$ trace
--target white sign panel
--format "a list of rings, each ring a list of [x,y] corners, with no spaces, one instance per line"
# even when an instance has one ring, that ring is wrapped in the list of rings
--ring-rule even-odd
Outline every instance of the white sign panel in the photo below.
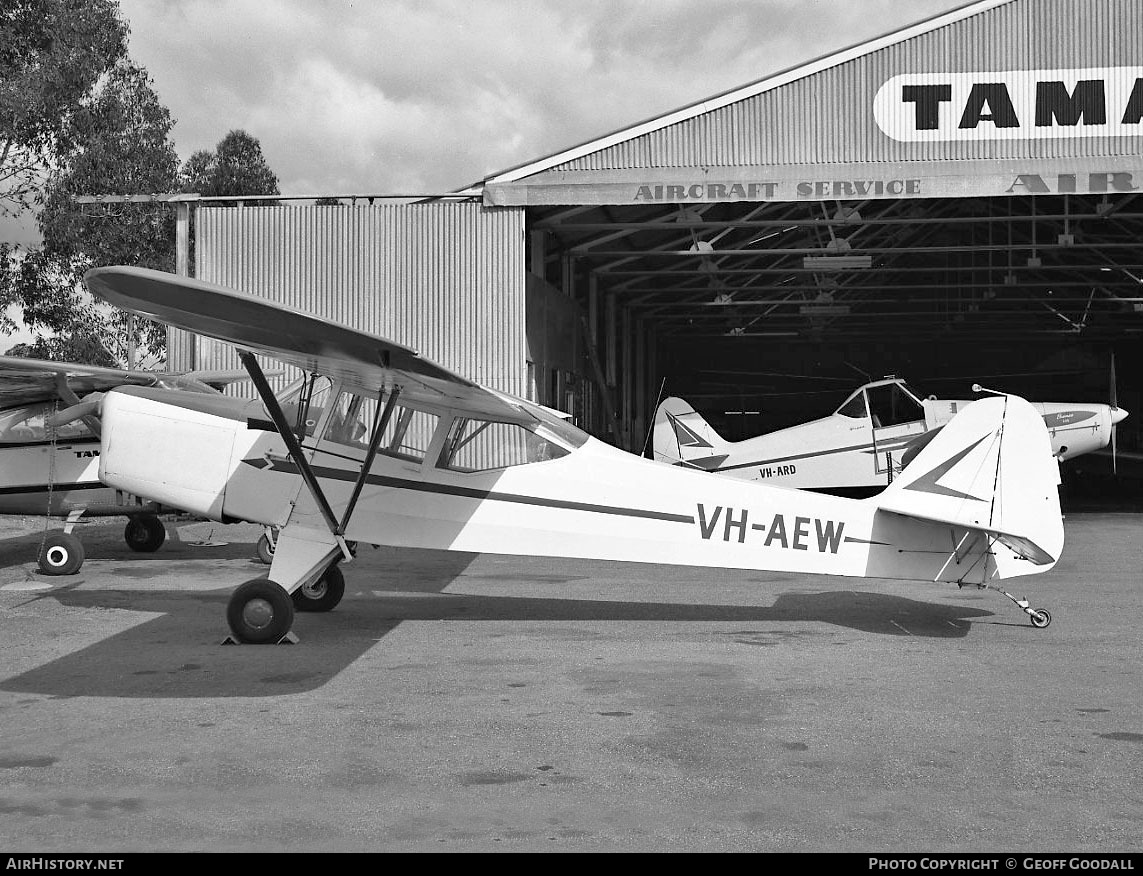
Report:
[[[882,132],[898,142],[920,142],[1046,139],[1090,137],[1143,136],[1143,67],[1094,68],[964,73],[931,73],[898,75],[885,82],[874,97],[873,116]]]

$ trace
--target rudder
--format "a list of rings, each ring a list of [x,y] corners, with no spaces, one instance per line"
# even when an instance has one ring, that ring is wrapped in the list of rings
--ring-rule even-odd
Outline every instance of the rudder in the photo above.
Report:
[[[653,458],[659,461],[709,470],[717,467],[728,456],[722,449],[727,443],[690,404],[677,397],[668,397],[657,407],[653,430]]]

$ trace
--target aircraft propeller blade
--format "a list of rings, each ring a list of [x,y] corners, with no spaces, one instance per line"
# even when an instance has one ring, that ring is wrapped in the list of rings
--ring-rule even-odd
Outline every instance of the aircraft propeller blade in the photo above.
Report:
[[[1117,422],[1116,415],[1118,411],[1115,366],[1115,355],[1113,349],[1111,353],[1109,378],[1110,384],[1110,403],[1112,415],[1111,434],[1111,444],[1113,468],[1113,475],[1117,475]]]

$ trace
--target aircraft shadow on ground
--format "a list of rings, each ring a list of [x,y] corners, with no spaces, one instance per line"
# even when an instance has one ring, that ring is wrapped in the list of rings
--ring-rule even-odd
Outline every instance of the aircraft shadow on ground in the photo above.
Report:
[[[274,646],[221,645],[228,632],[224,618],[229,590],[185,593],[167,591],[59,590],[29,599],[56,599],[65,607],[151,612],[159,615],[51,662],[0,682],[1,691],[61,697],[200,698],[279,696],[316,690],[384,639],[387,634],[406,621],[533,622],[625,622],[771,624],[820,622],[869,634],[942,639],[965,637],[973,619],[992,617],[992,612],[964,606],[929,603],[892,595],[848,590],[782,593],[769,605],[726,605],[442,593],[457,578],[474,555],[461,555],[451,564],[441,562],[415,576],[400,574],[400,592],[385,592],[384,574],[370,584],[378,590],[351,589],[333,613],[298,613],[293,629],[300,643]]]

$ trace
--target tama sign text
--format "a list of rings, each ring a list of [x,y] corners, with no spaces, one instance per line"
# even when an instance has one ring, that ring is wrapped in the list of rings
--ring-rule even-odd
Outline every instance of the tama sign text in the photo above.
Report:
[[[878,127],[892,139],[906,142],[1047,139],[1091,137],[1140,136],[1143,132],[1143,66],[1062,70],[906,74],[886,80],[873,99],[873,112]]]

